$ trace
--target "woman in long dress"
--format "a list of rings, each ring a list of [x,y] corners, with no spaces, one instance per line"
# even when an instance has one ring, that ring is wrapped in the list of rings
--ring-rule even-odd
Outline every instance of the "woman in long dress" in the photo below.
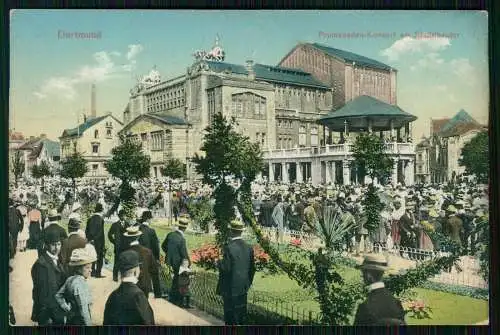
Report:
[[[27,221],[27,214],[28,210],[26,206],[25,205],[21,205],[17,207],[17,208],[21,214],[23,219],[23,226],[22,231],[19,232],[18,237],[18,250],[22,252],[26,250],[27,245],[27,241],[29,238],[29,224]]]

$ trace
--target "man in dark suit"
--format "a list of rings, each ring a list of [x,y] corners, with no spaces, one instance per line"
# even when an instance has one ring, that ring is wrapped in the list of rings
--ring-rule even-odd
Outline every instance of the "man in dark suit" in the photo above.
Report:
[[[224,320],[226,324],[235,324],[240,325],[245,323],[247,311],[247,293],[253,282],[254,275],[256,270],[253,249],[242,239],[241,235],[244,229],[244,224],[239,221],[235,220],[230,224],[231,240],[223,249],[223,259],[219,264],[219,279],[217,287],[217,293],[222,296],[224,305]]]
[[[160,253],[159,240],[157,236],[156,232],[153,228],[149,227],[152,220],[152,212],[149,210],[147,210],[142,213],[141,218],[139,224],[139,228],[142,233],[139,239],[139,243],[151,251],[154,258],[154,262],[150,265],[158,268],[160,260]],[[162,296],[160,286],[160,282],[158,269],[153,272],[151,279],[153,280],[154,293],[156,298],[160,298]]]
[[[390,291],[386,289],[381,277],[387,269],[387,262],[384,256],[375,253],[365,256],[363,263],[360,267],[364,281],[368,287],[369,292],[366,300],[359,306],[355,316],[354,325],[366,325],[370,326],[385,325],[405,325],[405,312],[399,300],[395,299]]]
[[[139,256],[141,265],[137,285],[145,294],[147,298],[150,292],[155,291],[161,292],[159,287],[160,283],[161,282],[153,280],[153,286],[151,286],[153,277],[158,277],[158,268],[152,253],[151,250],[141,245],[140,244],[139,239],[144,234],[140,231],[138,226],[134,226],[132,227],[128,227],[122,238],[122,252],[128,250],[133,250],[137,252]],[[155,293],[155,297],[161,297],[161,294],[157,295]]]
[[[32,299],[33,297],[32,317],[32,321],[38,322],[38,326],[56,325],[60,325],[64,324],[64,313],[60,308],[55,298],[55,294],[64,283],[66,278],[65,273],[59,260],[59,256],[61,248],[61,235],[55,230],[46,230],[45,235],[45,245],[44,252],[39,257],[32,267],[31,271],[31,275],[33,282]]]
[[[86,238],[82,237],[79,230],[80,228],[81,220],[79,216],[75,215],[69,220],[68,227],[68,237],[62,242],[62,246],[60,256],[61,262],[64,270],[65,270],[67,274],[69,270],[68,266],[70,259],[73,250],[78,249],[85,248],[87,242]]]
[[[63,227],[58,224],[60,217],[55,209],[49,210],[47,215],[48,219],[44,226],[41,234],[40,243],[38,249],[38,256],[40,257],[44,252],[46,246],[45,235],[53,233],[57,233],[60,237],[60,241],[65,240],[68,236],[66,231]]]
[[[144,292],[136,285],[140,272],[140,259],[138,253],[132,250],[128,250],[121,253],[118,260],[121,277],[121,283],[119,287],[111,293],[105,305],[104,314],[103,325],[107,326],[118,325],[153,325],[155,324],[153,311]]]
[[[101,204],[97,202],[95,209],[95,213],[88,219],[86,228],[85,232],[87,240],[95,247],[97,255],[97,262],[92,264],[92,276],[98,278],[105,278],[101,273],[105,251],[105,243],[104,224],[104,220],[102,214],[103,208]]]
[[[18,235],[20,231],[22,231],[24,225],[23,220],[22,214],[13,200],[9,198],[9,221],[8,223],[9,227],[9,231],[13,245],[14,249],[14,256],[17,250],[17,245]]]
[[[122,208],[118,213],[119,220],[112,224],[108,233],[108,238],[114,246],[114,258],[115,260],[113,268],[113,280],[118,282],[118,267],[117,260],[122,248],[120,244],[124,233],[125,233],[127,228],[124,216],[125,212]]]
[[[179,217],[177,224],[177,230],[170,232],[166,237],[162,244],[162,250],[165,251],[167,263],[171,268],[173,272],[172,286],[169,295],[170,302],[178,305],[181,303],[178,289],[179,269],[184,259],[188,260],[190,267],[191,261],[187,249],[184,233],[188,225],[188,220],[184,217]]]

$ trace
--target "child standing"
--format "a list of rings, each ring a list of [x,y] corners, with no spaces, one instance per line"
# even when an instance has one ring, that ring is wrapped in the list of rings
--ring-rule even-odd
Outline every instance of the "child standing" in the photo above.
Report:
[[[193,272],[189,267],[189,263],[187,259],[184,259],[179,269],[179,275],[178,282],[179,292],[181,299],[182,307],[187,308],[193,308],[190,304],[190,292],[189,288],[191,279]]]

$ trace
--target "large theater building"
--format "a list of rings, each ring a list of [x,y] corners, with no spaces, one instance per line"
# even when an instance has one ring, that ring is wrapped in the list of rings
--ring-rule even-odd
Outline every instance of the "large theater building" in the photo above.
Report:
[[[131,91],[129,102],[124,112],[125,125],[122,132],[131,134],[143,143],[143,148],[150,153],[152,160],[152,176],[159,176],[159,167],[171,156],[188,163],[188,176],[192,171],[188,159],[198,152],[203,140],[203,131],[209,124],[213,116],[220,111],[227,117],[235,117],[239,125],[239,131],[261,145],[266,163],[266,174],[269,179],[287,182],[334,182],[348,184],[362,181],[353,170],[347,173],[346,162],[352,161],[352,155],[344,144],[353,138],[353,131],[368,131],[368,124],[372,125],[370,129],[395,142],[405,142],[410,135],[409,119],[391,121],[384,115],[384,126],[369,119],[379,116],[368,113],[357,118],[343,120],[352,123],[350,132],[348,123],[341,130],[337,127],[329,128],[331,119],[329,115],[338,111],[348,102],[362,96],[373,97],[372,103],[390,107],[395,105],[396,71],[388,66],[365,57],[315,44],[299,44],[276,66],[258,64],[248,61],[243,65],[224,62],[224,53],[217,42],[209,53],[198,52],[196,60],[182,76],[164,81],[154,68],[148,76],[143,77]],[[412,183],[411,178],[406,177],[414,151],[411,143],[405,143],[403,158],[405,163],[397,166],[395,175],[397,180]],[[399,158],[398,144],[390,152]],[[364,103],[357,108],[371,108]],[[329,122],[318,122],[325,117]]]

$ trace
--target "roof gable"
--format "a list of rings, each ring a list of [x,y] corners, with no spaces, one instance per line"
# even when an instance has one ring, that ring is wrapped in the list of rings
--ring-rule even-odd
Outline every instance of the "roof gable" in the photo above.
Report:
[[[148,113],[146,114],[142,114],[136,117],[123,128],[119,133],[125,133],[139,122],[142,120],[148,119],[165,124],[172,125],[188,125],[188,123],[183,119],[175,116],[169,115],[162,113]]]
[[[123,124],[120,120],[116,119],[112,114],[109,114],[98,117],[89,119],[85,122],[81,124],[77,127],[70,129],[65,129],[61,137],[71,137],[79,134],[83,134],[86,130],[97,124],[108,117],[111,117],[121,125]]]
[[[388,65],[376,60],[360,55],[347,51],[334,48],[317,43],[311,43],[313,44],[307,43],[310,45],[317,49],[318,49],[332,56],[342,59],[346,62],[351,62],[349,63],[355,62],[356,64],[361,66],[374,68],[388,71],[392,69],[392,70],[396,70]]]

